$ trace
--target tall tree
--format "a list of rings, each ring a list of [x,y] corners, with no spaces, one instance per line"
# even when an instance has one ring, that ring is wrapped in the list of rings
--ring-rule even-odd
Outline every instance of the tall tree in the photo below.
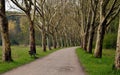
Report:
[[[11,0],[17,7],[20,8],[21,10],[24,11],[27,16],[30,26],[29,26],[29,39],[30,39],[29,44],[30,44],[30,50],[31,52],[36,53],[36,44],[35,44],[35,29],[34,30],[35,6],[36,6],[36,0],[22,0],[22,2],[20,0]],[[33,5],[33,8],[32,8]],[[33,10],[32,10],[33,9]]]
[[[98,58],[101,58],[102,56],[102,45],[105,33],[105,31],[108,26],[117,15],[120,10],[120,4],[119,0],[101,0],[99,1],[100,5],[100,14],[99,12],[100,16],[100,21],[97,32],[96,44],[94,52],[94,56]]]
[[[38,1],[36,1],[37,3],[36,9],[38,13],[37,24],[36,24],[37,26],[40,30],[42,35],[42,48],[45,53],[47,51],[46,46],[48,41],[49,42],[50,40],[49,40],[49,34],[47,38],[47,30],[50,30],[48,28],[49,27],[49,24],[48,25],[46,24],[47,22],[46,22],[46,19],[50,18],[48,17],[48,13],[49,13],[48,9],[49,9],[49,7],[46,2],[48,2],[47,0],[38,0]],[[49,49],[52,49],[50,48],[50,45],[49,45]],[[47,18],[46,18],[47,17]],[[49,43],[48,43],[49,44]]]
[[[11,52],[10,43],[9,36],[8,25],[8,21],[6,17],[5,10],[5,0],[0,0],[0,27],[2,39],[2,46],[3,50],[2,59],[4,61],[12,61]]]
[[[119,14],[119,26],[118,30],[117,43],[116,50],[115,63],[115,67],[116,69],[120,69],[120,12]]]
[[[89,34],[87,33],[89,33],[91,18],[91,11],[90,0],[79,0],[77,5],[76,6],[76,10],[77,8],[76,13],[76,19],[75,19],[81,29],[80,32],[82,33],[80,35],[82,40],[81,41],[81,46],[84,50],[88,50],[87,49],[88,38],[87,38]],[[82,20],[79,20],[80,19]]]
[[[58,1],[48,0],[50,1],[46,0],[40,0],[42,1],[37,1],[37,6],[36,6],[38,14],[39,14],[39,19],[36,20],[38,20],[38,24],[37,25],[40,30],[41,30],[42,36],[42,45],[43,51],[46,51],[46,45],[47,41],[46,41],[47,39],[49,43],[50,39],[49,41],[50,37],[50,34],[52,36],[53,40],[53,47],[56,48],[57,47],[57,43],[56,32],[58,26],[61,20],[61,16],[58,16],[60,5],[61,3],[56,2]]]

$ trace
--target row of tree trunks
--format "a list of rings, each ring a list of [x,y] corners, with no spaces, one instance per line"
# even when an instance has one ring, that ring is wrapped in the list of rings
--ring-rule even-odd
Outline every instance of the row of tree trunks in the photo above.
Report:
[[[10,43],[9,36],[8,25],[8,21],[5,14],[5,0],[0,0],[0,27],[2,39],[2,60],[4,61],[8,61],[6,62],[12,61],[11,52]]]
[[[85,0],[81,0],[80,3],[80,13],[81,17],[80,15],[81,19],[81,23],[80,25],[78,21],[78,23],[81,29],[80,28],[81,36],[81,40],[82,38],[81,42],[81,46],[86,52],[87,50],[87,46],[89,33],[91,18],[91,16],[92,12],[91,14],[90,1],[89,0],[83,1]],[[84,4],[85,3],[87,4]],[[78,9],[78,11],[79,11],[79,10]],[[79,14],[78,15],[79,17]]]
[[[54,49],[59,48],[67,47],[72,46],[78,46],[79,42],[78,44],[75,43],[79,41],[75,41],[75,40],[71,38],[70,40],[68,37],[64,37],[66,36],[56,39],[56,36],[52,36],[52,40],[51,38],[47,36],[47,38],[45,38],[44,37],[44,41],[46,39],[47,41],[48,42],[44,43],[42,49],[43,47],[43,51],[46,51],[46,45],[47,45],[49,50],[53,49],[50,47],[53,47]],[[42,36],[42,40],[43,40],[43,35]],[[43,42],[45,42],[43,41],[41,41]],[[72,40],[71,41],[71,39],[72,39]]]
[[[75,43],[79,41],[74,40],[77,39],[73,36],[68,37],[67,38],[68,34],[63,34],[63,36],[60,36],[60,33],[59,35],[57,31],[55,32],[54,32],[51,34],[47,34],[46,37],[48,38],[44,38],[44,40],[47,40],[46,44],[44,41],[41,42],[44,42],[42,49],[43,48],[43,51],[47,51],[45,50],[44,49],[46,49],[46,45],[47,45],[49,50],[51,50],[53,46],[54,49],[59,48],[73,46],[78,46],[79,42],[78,44]],[[42,35],[42,39],[43,41],[43,37],[45,35]],[[44,32],[44,34],[45,34],[45,33]]]

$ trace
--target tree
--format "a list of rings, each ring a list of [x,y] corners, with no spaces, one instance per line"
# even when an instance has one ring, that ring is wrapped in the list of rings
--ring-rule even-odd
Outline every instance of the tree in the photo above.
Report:
[[[120,10],[120,5],[119,0],[101,0],[99,1],[100,5],[100,14],[99,12],[100,16],[100,22],[98,26],[97,33],[96,44],[94,52],[94,56],[98,58],[101,58],[102,56],[102,45],[105,33],[105,31],[108,26],[117,15]]]
[[[50,36],[52,36],[53,40],[53,47],[56,48],[57,46],[56,34],[57,28],[60,22],[58,21],[61,21],[61,15],[60,17],[58,13],[60,12],[58,10],[60,9],[60,5],[61,3],[56,2],[58,1],[49,0],[51,1],[44,0],[40,0],[42,1],[37,1],[37,4],[36,9],[38,13],[38,17],[39,16],[37,19],[38,21],[37,27],[41,30],[42,36],[42,45],[43,51],[46,51],[46,45],[47,43],[50,44],[49,41],[50,43]],[[51,49],[49,44],[48,48],[49,46],[49,49]]]
[[[9,36],[8,25],[8,21],[6,17],[5,10],[5,0],[0,0],[0,27],[2,39],[2,46],[3,50],[2,59],[4,61],[9,61],[7,62],[12,61],[11,52],[10,43]]]
[[[47,39],[47,32],[48,28],[47,28],[49,25],[49,23],[47,27],[46,20],[46,16],[48,19],[48,14],[47,16],[48,11],[46,7],[48,7],[46,3],[48,1],[44,0],[40,0],[36,1],[37,5],[36,4],[36,9],[38,13],[37,24],[36,24],[39,29],[40,29],[42,37],[42,48],[44,52],[48,51],[46,50],[46,46],[47,42],[49,42],[49,34]],[[49,49],[52,49],[50,47],[49,45]],[[48,41],[47,40],[48,38]],[[48,43],[48,44],[49,44],[50,43]]]
[[[115,63],[115,67],[116,69],[120,69],[120,12],[119,14],[119,26],[118,30],[117,43],[116,50]]]
[[[96,23],[97,19],[96,21],[97,17],[97,15],[98,11],[97,13],[98,7],[97,9],[98,5],[98,0],[91,0],[90,2],[91,6],[91,10],[92,14],[91,15],[91,19],[89,31],[88,42],[87,47],[87,51],[88,53],[92,53],[92,48],[94,36],[95,32],[95,28],[97,27]]]
[[[22,0],[22,2],[19,0],[11,0],[15,5],[23,11],[24,11],[27,16],[30,26],[29,27],[29,38],[30,42],[29,40],[30,47],[30,51],[34,53],[36,53],[36,49],[35,38],[35,33],[34,24],[35,12],[36,0],[32,1],[34,0]],[[32,7],[33,5],[33,9]]]
[[[77,6],[76,4],[76,9],[75,14],[76,12],[76,16],[75,19],[76,17],[75,21],[79,24],[77,25],[81,28],[80,33],[81,31],[80,35],[82,40],[81,41],[81,46],[84,50],[88,50],[87,49],[88,38],[87,38],[89,34],[90,25],[91,19],[91,11],[90,0],[79,0]]]

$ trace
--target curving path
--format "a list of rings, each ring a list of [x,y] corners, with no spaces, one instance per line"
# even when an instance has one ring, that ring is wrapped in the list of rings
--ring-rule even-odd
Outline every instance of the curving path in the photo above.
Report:
[[[38,59],[35,61],[25,65],[12,70],[1,75],[85,75],[85,73],[79,63],[75,52],[76,47],[71,47],[73,48],[68,48],[62,49],[51,54],[41,59]]]

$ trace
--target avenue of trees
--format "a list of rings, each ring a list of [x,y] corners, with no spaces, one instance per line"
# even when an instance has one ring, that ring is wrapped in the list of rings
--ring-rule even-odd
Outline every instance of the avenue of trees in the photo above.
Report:
[[[26,24],[21,29],[25,28],[24,30],[28,29],[25,27],[29,27],[29,37],[29,41],[30,51],[34,53],[36,53],[36,36],[40,35],[40,40],[42,47],[43,51],[47,51],[47,47],[50,51],[52,48],[63,47],[76,46],[80,46],[87,52],[92,54],[93,53],[95,58],[102,58],[102,51],[104,43],[104,38],[106,38],[108,34],[113,34],[111,33],[118,35],[113,39],[117,39],[113,41],[116,43],[115,66],[116,69],[120,69],[120,0],[9,0],[20,9],[22,13],[26,15],[27,23],[23,20],[22,19],[23,23],[21,24]],[[0,31],[1,33],[3,53],[2,58],[3,61],[12,61],[10,44],[8,22],[5,12],[5,0],[0,0]],[[93,52],[92,50],[95,45],[95,49]],[[26,40],[28,39],[27,37]]]

